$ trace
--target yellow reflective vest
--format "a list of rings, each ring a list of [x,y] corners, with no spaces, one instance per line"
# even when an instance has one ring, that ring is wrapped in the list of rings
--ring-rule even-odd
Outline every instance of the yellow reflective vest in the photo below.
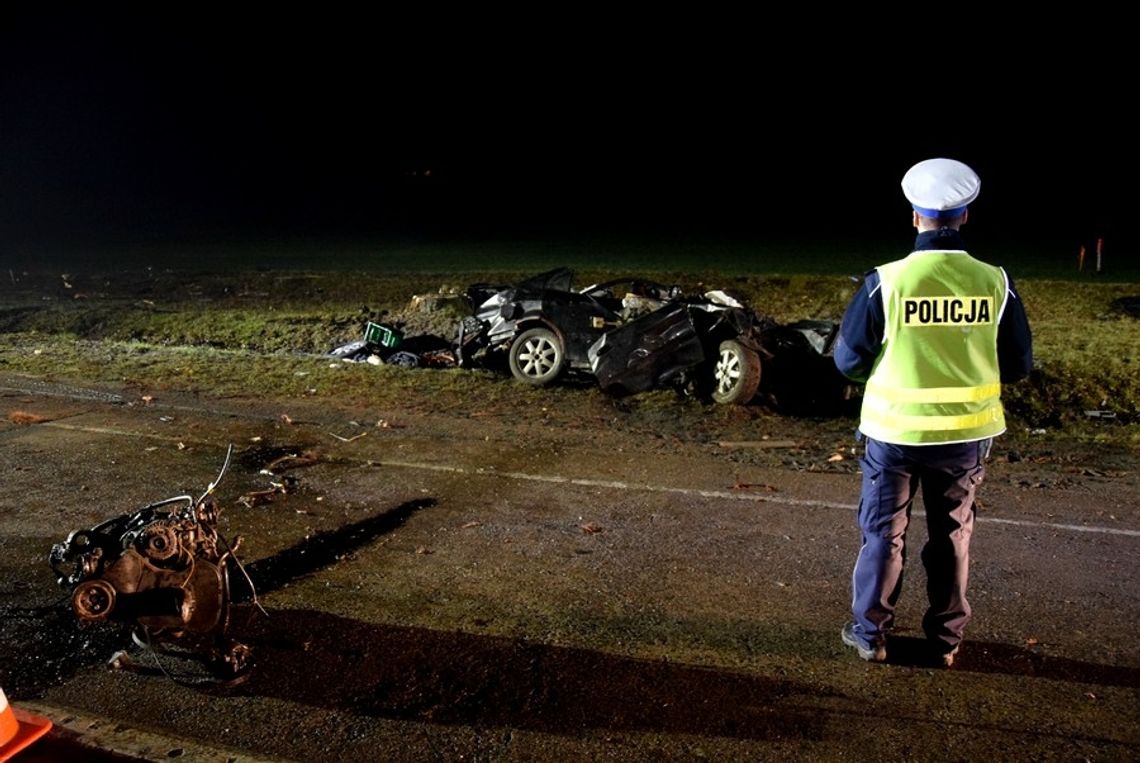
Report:
[[[885,321],[882,349],[867,380],[862,407],[860,428],[867,437],[890,443],[917,445],[968,442],[995,436],[1006,430],[1000,396],[1000,376],[997,352],[998,325],[1009,293],[1005,270],[976,260],[964,251],[922,250],[878,268]]]

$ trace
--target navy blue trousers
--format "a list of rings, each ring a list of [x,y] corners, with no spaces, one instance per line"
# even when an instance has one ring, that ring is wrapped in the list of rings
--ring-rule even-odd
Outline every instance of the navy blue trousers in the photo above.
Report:
[[[867,438],[862,464],[862,490],[857,522],[862,532],[862,545],[854,568],[852,608],[856,634],[869,644],[882,640],[893,624],[896,603],[901,591],[907,549],[906,536],[915,495],[921,486],[928,536],[921,555],[927,578],[928,608],[922,622],[924,632],[940,651],[948,652],[958,645],[972,612],[966,597],[970,542],[975,516],[975,490],[985,475],[984,461],[993,440],[943,445],[896,445]]]

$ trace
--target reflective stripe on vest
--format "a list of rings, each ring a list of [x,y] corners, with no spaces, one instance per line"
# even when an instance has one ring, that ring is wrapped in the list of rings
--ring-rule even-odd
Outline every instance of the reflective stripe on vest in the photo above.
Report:
[[[893,431],[904,432],[946,432],[956,430],[970,430],[998,423],[1004,428],[1004,412],[999,400],[995,399],[991,405],[975,413],[951,415],[935,415],[931,414],[911,415],[878,410],[881,401],[873,399],[862,410],[862,423],[886,428]]]
[[[874,398],[884,398],[900,403],[946,403],[975,402],[1000,396],[1001,387],[1000,383],[983,385],[974,387],[941,387],[929,389],[888,387],[868,382],[864,393]]]

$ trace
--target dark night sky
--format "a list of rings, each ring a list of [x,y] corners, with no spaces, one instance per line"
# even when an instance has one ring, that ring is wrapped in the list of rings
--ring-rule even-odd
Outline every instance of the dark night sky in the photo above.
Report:
[[[0,237],[24,249],[55,240],[147,240],[231,235],[464,236],[716,235],[757,240],[875,235],[907,223],[898,180],[913,161],[946,154],[973,164],[983,179],[982,195],[972,211],[975,229],[1039,240],[1116,236],[1132,218],[1122,189],[1139,174],[1124,108],[1135,93],[1120,62],[1127,51],[1036,37],[1017,52],[1003,40],[958,39],[959,50],[937,50],[945,75],[902,39],[869,40],[839,31],[831,39],[790,29],[739,30],[676,23],[666,30],[641,23],[601,33],[592,24],[515,19],[527,33],[488,32],[457,20],[444,32],[436,22],[337,16],[214,15],[186,6],[184,18],[96,10],[10,19],[0,32]]]

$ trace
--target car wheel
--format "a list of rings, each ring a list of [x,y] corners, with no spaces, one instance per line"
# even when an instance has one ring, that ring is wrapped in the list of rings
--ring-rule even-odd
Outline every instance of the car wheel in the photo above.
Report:
[[[761,371],[761,363],[758,353],[735,340],[723,340],[719,346],[719,352],[713,371],[713,388],[712,397],[716,402],[724,404],[746,404],[754,397],[759,386]]]
[[[565,363],[565,354],[560,340],[551,330],[544,328],[532,328],[519,335],[512,344],[509,353],[509,363],[511,371],[515,378],[533,385],[544,385],[556,379],[562,371]]]

